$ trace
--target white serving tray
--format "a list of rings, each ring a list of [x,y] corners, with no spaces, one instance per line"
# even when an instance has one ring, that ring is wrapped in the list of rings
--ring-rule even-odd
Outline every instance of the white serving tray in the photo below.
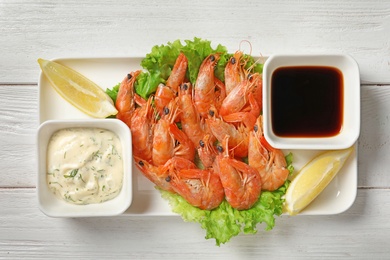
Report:
[[[355,150],[336,177],[328,186],[300,215],[324,215],[337,214],[346,210],[352,205],[355,200],[357,192],[357,145],[355,145]],[[143,58],[137,57],[112,57],[110,58],[66,58],[56,59],[54,60],[73,69],[81,73],[93,81],[104,89],[111,88],[120,82],[130,72],[141,68],[140,63]],[[135,166],[133,160],[133,201],[131,206],[124,214],[130,215],[147,216],[174,216],[167,201],[161,198],[160,192],[155,189],[153,184],[147,179],[143,175]],[[39,79],[39,122],[42,123],[47,120],[54,119],[81,119],[89,117],[71,105],[57,94],[43,74],[41,73]],[[291,150],[294,156],[293,163],[296,172],[312,158],[322,151]],[[291,152],[285,149],[285,153]]]

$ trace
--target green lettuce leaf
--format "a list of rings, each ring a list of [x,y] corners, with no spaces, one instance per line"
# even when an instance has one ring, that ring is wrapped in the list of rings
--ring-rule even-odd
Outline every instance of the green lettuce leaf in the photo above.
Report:
[[[219,45],[215,48],[212,47],[210,41],[200,39],[195,37],[194,40],[186,40],[184,46],[179,39],[173,42],[169,42],[165,45],[155,45],[152,49],[141,62],[141,66],[146,70],[138,76],[137,81],[135,85],[136,91],[142,97],[146,98],[151,94],[156,91],[158,84],[165,83],[171,73],[176,60],[180,53],[182,52],[186,55],[188,62],[187,79],[194,85],[202,62],[209,54],[217,53],[220,55],[220,59],[216,67],[215,72],[216,77],[223,81],[224,81],[224,68],[230,56],[227,52],[226,47]]]
[[[105,91],[110,97],[113,100],[114,104],[115,104],[118,92],[119,91],[120,83],[119,83],[116,85],[111,89],[106,89],[106,91]]]
[[[289,174],[292,175],[294,171],[293,162],[293,155],[291,152],[285,156],[286,161],[287,165],[287,169],[289,170]]]
[[[146,54],[146,56],[141,62],[141,66],[145,69],[152,74],[159,73],[163,80],[167,80],[170,74],[174,64],[183,46],[179,40],[177,40],[172,43],[169,42],[168,44],[159,46],[157,45],[153,47],[150,53]]]
[[[281,215],[283,211],[283,205],[284,199],[282,198],[286,191],[290,181],[286,181],[284,185],[277,190],[272,192],[267,191],[263,192],[258,200],[251,209],[245,210],[237,210],[231,207],[225,199],[219,207],[213,210],[202,210],[191,205],[179,195],[166,191],[160,190],[162,197],[168,201],[173,211],[181,216],[184,221],[189,222],[196,222],[200,223],[201,227],[206,230],[206,239],[215,239],[217,245],[227,243],[233,237],[241,233],[248,234],[253,234],[257,233],[256,225],[260,223],[265,223],[265,230],[271,230],[275,225],[275,216]]]
[[[195,84],[196,78],[197,78],[200,66],[203,61],[208,55],[216,53],[220,55],[220,58],[215,69],[215,76],[222,81],[224,81],[224,69],[228,60],[230,56],[227,52],[227,48],[219,44],[215,49],[211,45],[211,41],[204,40],[195,37],[193,41],[185,40],[186,44],[180,51],[184,53],[189,61],[188,65],[189,79],[192,84]]]
[[[147,99],[148,98],[150,94],[154,93],[156,90],[158,85],[165,82],[161,76],[161,72],[141,72],[137,79],[135,83],[135,89],[136,93],[145,99]]]

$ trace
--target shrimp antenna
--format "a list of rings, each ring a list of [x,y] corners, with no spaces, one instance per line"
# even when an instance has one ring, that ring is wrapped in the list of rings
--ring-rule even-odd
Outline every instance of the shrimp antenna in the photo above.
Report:
[[[264,64],[264,58],[262,54],[260,52],[259,58],[255,60],[254,60],[253,64],[246,69],[246,75],[249,75],[253,69],[257,64]]]
[[[251,55],[252,51],[252,47],[251,43],[247,40],[242,40],[239,45],[239,50],[241,51],[242,44],[245,43],[249,45],[249,55]]]
[[[152,111],[152,117],[154,122],[157,122],[161,117],[159,113],[155,107],[154,102],[154,95],[153,97],[153,102],[151,102],[151,106],[150,107]]]

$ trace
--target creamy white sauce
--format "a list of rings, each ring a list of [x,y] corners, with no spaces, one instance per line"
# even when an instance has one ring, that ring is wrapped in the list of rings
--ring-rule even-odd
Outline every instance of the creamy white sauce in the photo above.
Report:
[[[61,130],[53,134],[48,146],[47,159],[47,182],[51,190],[60,198],[70,203],[79,204],[90,204],[103,202],[112,199],[118,195],[122,187],[123,181],[123,172],[122,149],[118,136],[109,130],[93,128],[70,128]]]

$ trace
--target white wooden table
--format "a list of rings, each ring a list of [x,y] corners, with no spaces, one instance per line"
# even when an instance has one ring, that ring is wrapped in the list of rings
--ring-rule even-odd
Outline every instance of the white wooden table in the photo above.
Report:
[[[381,0],[367,1],[338,0],[320,1],[218,1],[119,1],[107,0],[101,3],[94,1],[22,1],[0,0],[0,230],[0,258],[71,258],[91,259],[102,258],[153,259],[157,258],[178,259],[250,259],[296,258],[302,259],[335,258],[388,259],[390,231],[390,179],[389,175],[390,127],[390,2]],[[361,71],[361,134],[359,139],[358,174],[358,189],[356,201],[348,211],[339,215],[317,216],[278,217],[274,230],[267,232],[259,228],[257,235],[240,235],[227,244],[217,248],[214,240],[204,240],[204,232],[196,223],[184,223],[179,217],[137,217],[121,216],[109,218],[57,219],[47,217],[37,208],[36,189],[36,130],[38,126],[38,57],[48,58],[98,56],[102,57],[141,56],[149,52],[152,46],[179,39],[193,39],[194,35],[224,45],[231,51],[236,50],[241,40],[251,41],[254,54],[266,55],[285,52],[302,53],[348,53],[357,60]]]

